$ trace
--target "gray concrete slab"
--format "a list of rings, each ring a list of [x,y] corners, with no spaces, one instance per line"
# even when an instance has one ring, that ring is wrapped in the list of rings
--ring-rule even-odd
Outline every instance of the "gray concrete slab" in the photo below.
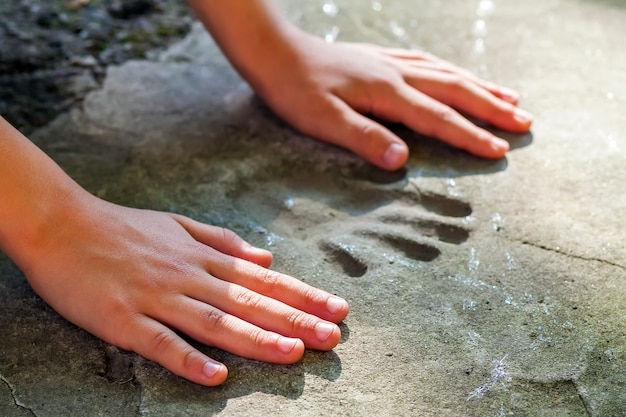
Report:
[[[626,220],[626,120],[622,114],[626,99],[626,7],[619,1],[586,0],[357,2],[336,0],[337,13],[322,8],[325,2],[282,2],[288,16],[312,32],[340,40],[363,40],[404,47],[422,47],[491,79],[523,91],[523,106],[536,115],[532,135],[505,135],[515,147],[503,161],[484,161],[398,128],[413,153],[402,175],[382,173],[347,153],[299,135],[273,116],[251,93],[200,28],[156,62],[136,61],[109,70],[103,89],[89,96],[84,104],[31,137],[93,194],[124,205],[175,211],[209,223],[232,228],[246,238],[275,252],[275,268],[347,298],[352,312],[342,326],[343,341],[333,352],[307,352],[301,362],[291,366],[269,365],[238,358],[215,349],[201,348],[231,369],[226,384],[213,389],[194,385],[131,353],[120,352],[63,320],[30,290],[20,271],[5,257],[0,260],[0,415],[284,416],[359,415],[422,416],[626,416]]]

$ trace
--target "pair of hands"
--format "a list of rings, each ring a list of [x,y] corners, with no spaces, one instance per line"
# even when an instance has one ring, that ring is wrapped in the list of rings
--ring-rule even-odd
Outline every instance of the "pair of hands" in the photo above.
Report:
[[[230,231],[202,224],[178,215],[127,208],[107,203],[80,190],[72,194],[67,217],[49,232],[46,245],[36,254],[37,261],[23,268],[33,288],[64,317],[112,344],[133,351],[200,385],[218,385],[227,377],[227,368],[196,350],[175,332],[179,330],[197,341],[249,358],[275,363],[294,363],[300,359],[305,347],[330,351],[341,339],[337,324],[347,316],[348,306],[344,300],[270,269],[271,253],[249,245]],[[408,151],[405,142],[366,115],[405,124],[415,130],[487,158],[500,158],[508,148],[508,144],[463,118],[453,107],[501,128],[517,132],[528,131],[531,116],[516,107],[517,93],[480,80],[467,72],[427,54],[360,44],[329,44],[308,36],[302,39],[301,54],[290,66],[279,62],[268,72],[261,71],[252,84],[273,110],[302,132],[348,149],[376,165],[389,170],[398,169],[406,162]]]

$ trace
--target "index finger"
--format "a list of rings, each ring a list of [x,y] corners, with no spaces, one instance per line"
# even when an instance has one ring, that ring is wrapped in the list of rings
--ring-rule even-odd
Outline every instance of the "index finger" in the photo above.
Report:
[[[206,267],[208,273],[218,278],[241,286],[263,295],[277,300],[297,309],[314,315],[320,318],[337,323],[341,321],[347,316],[349,308],[347,302],[341,298],[307,284],[293,277],[261,267],[245,260],[221,254],[212,255]]]
[[[509,148],[508,142],[495,136],[490,132],[477,126],[450,107],[408,86],[396,91],[395,100],[391,100],[394,109],[387,109],[386,113],[394,114],[400,122],[419,133],[439,139],[453,146],[467,151],[477,156],[494,159],[503,157]]]

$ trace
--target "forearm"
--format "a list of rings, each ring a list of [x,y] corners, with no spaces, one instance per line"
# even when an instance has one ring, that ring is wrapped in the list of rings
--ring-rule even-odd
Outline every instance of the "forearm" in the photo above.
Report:
[[[241,76],[246,79],[257,92],[263,96],[266,88],[265,80],[270,79],[272,73],[277,71],[274,66],[288,62],[297,66],[298,53],[301,53],[300,39],[304,36],[309,36],[286,19],[273,1],[269,0],[188,0],[189,4]]]
[[[62,213],[70,195],[81,188],[68,176],[43,152],[0,116],[0,249],[6,253],[23,269],[27,267],[28,260],[45,240],[51,231],[60,226],[57,221],[59,213]]]

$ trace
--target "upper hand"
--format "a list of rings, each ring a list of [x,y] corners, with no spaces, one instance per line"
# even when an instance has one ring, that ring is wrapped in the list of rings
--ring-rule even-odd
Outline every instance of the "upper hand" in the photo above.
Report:
[[[297,49],[283,55],[279,50],[272,58],[273,63],[253,77],[253,86],[273,110],[299,130],[314,137],[346,148],[381,168],[394,170],[403,166],[408,156],[408,149],[405,143],[388,129],[367,116],[372,116],[390,122],[400,122],[419,133],[436,138],[481,157],[500,158],[508,151],[508,143],[466,119],[459,111],[496,127],[513,132],[527,132],[533,119],[529,113],[516,107],[519,96],[516,92],[482,80],[467,71],[426,53],[399,49],[390,49],[368,44],[328,43],[303,33]]]

